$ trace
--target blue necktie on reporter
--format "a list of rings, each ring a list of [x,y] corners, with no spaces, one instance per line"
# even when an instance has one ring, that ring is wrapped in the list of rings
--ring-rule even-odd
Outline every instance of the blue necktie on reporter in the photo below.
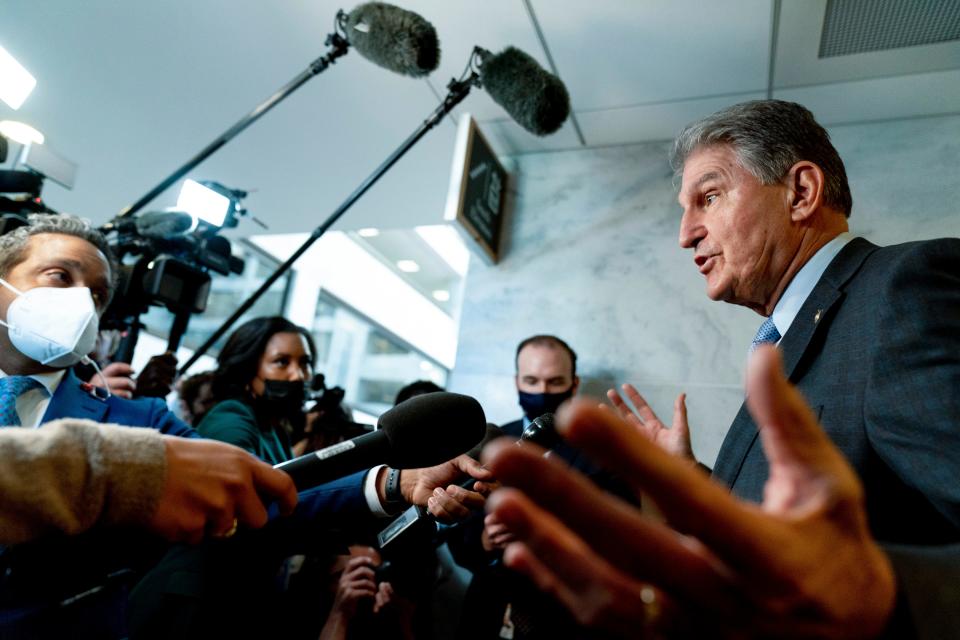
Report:
[[[759,328],[751,344],[749,352],[751,353],[760,345],[766,343],[771,343],[775,344],[780,340],[781,336],[771,316],[764,321]]]
[[[19,396],[32,389],[42,387],[41,383],[33,378],[26,376],[7,376],[0,379],[0,426],[21,426],[21,421],[16,409],[16,402]]]

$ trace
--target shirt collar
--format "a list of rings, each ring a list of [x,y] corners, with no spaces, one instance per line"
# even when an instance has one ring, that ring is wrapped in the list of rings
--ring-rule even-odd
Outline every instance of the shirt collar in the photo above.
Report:
[[[822,276],[825,270],[841,250],[853,237],[850,233],[844,232],[834,238],[822,247],[808,260],[794,277],[775,307],[771,316],[776,327],[781,336],[785,336],[800,309]]]
[[[50,397],[53,396],[66,373],[66,369],[61,369],[51,372],[36,374],[28,376],[39,382],[47,392]],[[0,369],[0,377],[8,377],[7,373]]]

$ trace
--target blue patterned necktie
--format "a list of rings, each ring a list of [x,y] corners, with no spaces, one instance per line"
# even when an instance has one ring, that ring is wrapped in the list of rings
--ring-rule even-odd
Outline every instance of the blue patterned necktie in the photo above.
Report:
[[[764,321],[759,328],[749,350],[751,354],[760,344],[767,343],[771,343],[775,344],[780,340],[781,336],[771,316]]]
[[[21,421],[16,409],[16,402],[19,396],[31,389],[42,387],[41,383],[33,378],[26,376],[7,376],[0,379],[0,426],[21,426]]]

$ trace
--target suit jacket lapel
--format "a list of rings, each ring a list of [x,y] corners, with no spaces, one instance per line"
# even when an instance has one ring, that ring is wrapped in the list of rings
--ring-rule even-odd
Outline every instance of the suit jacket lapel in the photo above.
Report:
[[[81,383],[72,372],[68,370],[56,390],[41,421],[41,424],[60,418],[70,417],[75,418],[81,418],[101,422],[109,409],[106,401],[96,397],[82,388]]]
[[[782,353],[785,373],[794,382],[793,375],[812,339],[821,328],[829,325],[828,320],[842,296],[842,288],[857,272],[869,254],[879,248],[862,238],[854,238],[838,254],[830,264],[802,306],[786,334],[778,345]],[[741,407],[722,444],[713,472],[713,477],[730,486],[735,483],[748,453],[758,438],[759,432],[744,403]]]

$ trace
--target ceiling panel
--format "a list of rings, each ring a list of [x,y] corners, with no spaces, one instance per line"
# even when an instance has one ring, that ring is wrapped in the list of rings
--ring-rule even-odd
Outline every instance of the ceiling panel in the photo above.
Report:
[[[790,89],[776,90],[774,97],[801,103],[808,107],[823,124],[828,125],[897,118],[926,116],[960,112],[960,70],[945,71]]]
[[[740,102],[764,98],[766,94],[757,92],[728,96],[671,102],[615,109],[580,112],[577,116],[586,137],[592,145],[613,145],[672,139],[687,124],[727,106]]]
[[[823,58],[818,57],[827,0],[782,0],[777,45],[774,86],[780,88],[846,81],[850,80],[899,75],[957,68],[960,64],[960,42],[956,41]]]
[[[534,0],[534,6],[562,79],[567,83],[576,110],[630,106],[635,104],[763,90],[767,85],[771,16],[771,0],[739,0],[722,2],[631,0]]]

